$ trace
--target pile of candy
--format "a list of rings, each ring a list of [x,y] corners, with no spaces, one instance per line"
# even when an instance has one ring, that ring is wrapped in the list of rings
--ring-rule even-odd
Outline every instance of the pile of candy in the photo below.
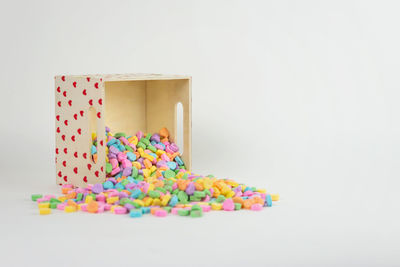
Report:
[[[92,185],[88,184],[86,188],[73,187],[72,185],[62,185],[63,196],[59,197],[48,195],[35,194],[31,196],[32,200],[38,202],[39,214],[50,214],[52,209],[62,210],[66,212],[84,211],[92,213],[100,213],[108,210],[115,214],[128,214],[133,218],[140,217],[144,214],[150,213],[158,217],[165,217],[169,213],[182,216],[201,217],[203,213],[213,210],[235,211],[233,210],[248,209],[258,211],[265,207],[272,207],[272,201],[279,200],[279,195],[267,194],[265,190],[246,186],[229,179],[217,179],[211,175],[205,176],[198,175],[186,170],[177,145],[169,140],[169,132],[165,127],[157,133],[144,135],[140,130],[136,135],[127,137],[125,133],[117,133],[113,136],[107,126],[106,168],[107,178],[105,182]],[[92,160],[97,161],[96,138],[93,134]]]

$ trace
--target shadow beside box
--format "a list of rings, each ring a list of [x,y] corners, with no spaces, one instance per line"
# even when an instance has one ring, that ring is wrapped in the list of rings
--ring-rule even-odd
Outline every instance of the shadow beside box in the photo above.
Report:
[[[56,150],[56,162],[57,184],[72,184],[76,186],[83,186],[102,182],[106,179],[105,166],[105,150],[106,146],[105,127],[109,127],[113,133],[122,132],[133,136],[139,129],[145,133],[155,133],[164,127],[168,128],[172,140],[179,145],[186,168],[191,170],[191,77],[178,75],[140,74],[127,74],[121,75],[115,74],[113,75],[91,75],[55,76]],[[97,132],[97,164],[91,160],[92,132]]]

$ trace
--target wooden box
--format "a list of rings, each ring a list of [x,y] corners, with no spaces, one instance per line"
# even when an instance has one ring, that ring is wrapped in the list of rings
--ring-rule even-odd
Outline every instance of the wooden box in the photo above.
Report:
[[[72,184],[76,186],[83,186],[102,182],[106,179],[105,166],[106,148],[105,127],[109,126],[113,133],[124,132],[128,135],[133,135],[140,130],[146,133],[158,132],[162,127],[167,127],[174,142],[184,144],[180,148],[183,152],[182,157],[188,170],[191,170],[191,77],[187,76],[151,74],[117,74],[113,75],[93,75],[55,76],[55,92],[56,164],[57,184]],[[91,160],[91,132],[97,132],[97,149],[98,159],[96,164]],[[179,112],[182,120],[178,122]]]

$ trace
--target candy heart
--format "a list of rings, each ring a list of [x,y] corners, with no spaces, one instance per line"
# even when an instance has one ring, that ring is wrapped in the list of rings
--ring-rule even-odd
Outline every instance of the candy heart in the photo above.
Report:
[[[87,94],[87,92],[85,88],[82,92],[82,94],[86,96]]]
[[[75,80],[73,83],[73,87],[76,88],[77,82]]]

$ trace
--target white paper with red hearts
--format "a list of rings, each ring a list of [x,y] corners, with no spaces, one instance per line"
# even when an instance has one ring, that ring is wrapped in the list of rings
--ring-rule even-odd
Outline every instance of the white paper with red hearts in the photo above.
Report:
[[[105,123],[103,118],[104,114],[104,86],[103,79],[99,76],[55,76],[55,111],[56,145],[55,152],[57,184],[72,184],[76,186],[86,186],[87,183],[93,184],[105,181]],[[91,137],[89,117],[89,107],[95,108],[96,114],[98,139],[97,152],[98,156],[97,163],[94,163],[91,158]]]

